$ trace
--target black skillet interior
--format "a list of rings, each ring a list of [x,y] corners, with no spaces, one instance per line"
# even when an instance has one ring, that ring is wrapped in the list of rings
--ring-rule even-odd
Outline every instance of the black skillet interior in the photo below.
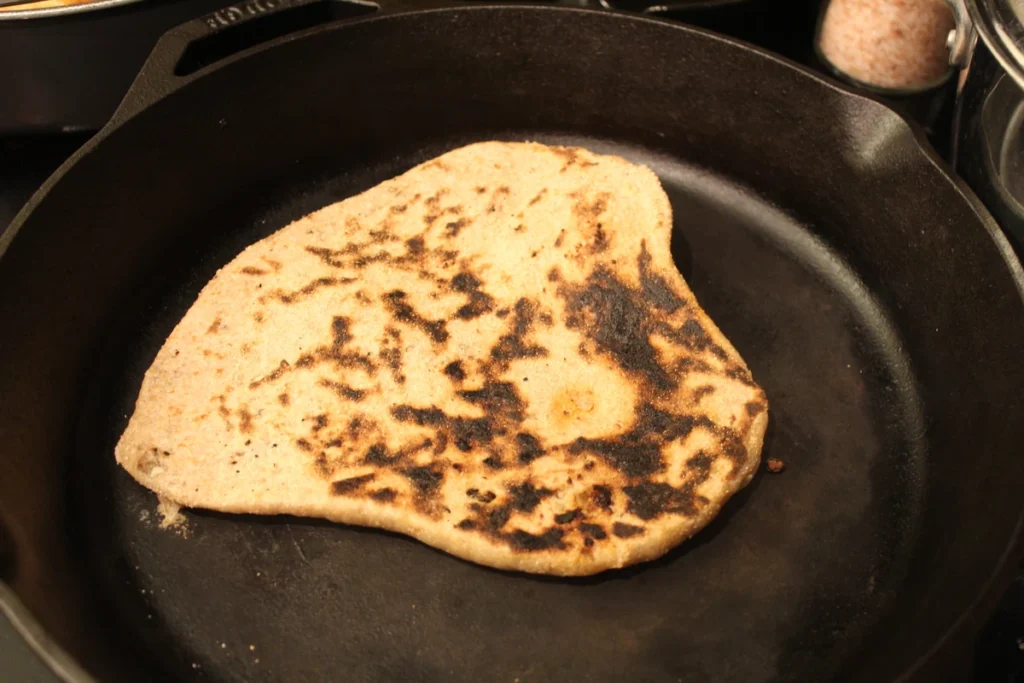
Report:
[[[902,120],[881,106],[839,91],[747,48],[676,26],[595,12],[509,7],[448,10],[329,26],[221,66],[129,120],[79,159],[28,216],[0,268],[1,357],[19,359],[4,369],[0,429],[9,474],[0,484],[0,508],[16,545],[9,583],[56,640],[104,680],[352,681],[802,681],[891,679],[906,670],[971,609],[1016,538],[1024,465],[1016,450],[1024,437],[1021,291],[1003,248],[962,193],[929,159]],[[245,245],[319,206],[353,194],[460,143],[496,137],[582,144],[648,164],[659,173],[676,213],[672,252],[703,305],[738,347],[769,394],[772,420],[764,454],[787,462],[783,475],[758,477],[704,532],[659,562],[586,580],[560,580],[497,572],[468,564],[398,536],[305,520],[188,513],[187,536],[157,529],[154,499],[115,467],[111,454],[148,362],[206,280]]]
[[[181,676],[195,663],[216,680],[329,680],[342,668],[356,680],[628,680],[771,680],[776,669],[804,679],[842,661],[898,589],[913,544],[922,487],[923,452],[905,436],[922,431],[920,399],[913,391],[887,393],[892,386],[909,383],[904,352],[893,344],[894,331],[867,289],[805,226],[726,181],[640,147],[612,144],[598,139],[519,133],[507,137],[563,142],[618,153],[656,168],[672,197],[677,226],[673,252],[710,312],[742,349],[773,398],[774,422],[766,456],[783,458],[790,467],[782,477],[754,481],[714,526],[661,562],[588,580],[546,580],[480,569],[399,537],[297,519],[250,519],[202,513],[189,516],[187,537],[156,529],[155,500],[117,468],[109,456],[129,414],[143,373],[159,346],[209,277],[246,244],[325,204],[383,180],[463,140],[447,140],[357,169],[345,164],[310,178],[302,171],[204,219],[212,243],[171,258],[154,276],[153,294],[127,310],[100,362],[106,361],[81,422],[75,485],[80,527],[74,534],[89,549],[91,573],[108,581],[100,589],[118,612],[113,620],[141,638],[150,653],[171,642],[160,664]]]

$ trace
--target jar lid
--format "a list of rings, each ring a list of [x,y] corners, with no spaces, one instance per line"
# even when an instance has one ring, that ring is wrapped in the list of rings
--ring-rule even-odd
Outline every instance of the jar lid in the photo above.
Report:
[[[977,33],[1004,69],[1024,88],[1024,0],[967,0],[970,15]]]

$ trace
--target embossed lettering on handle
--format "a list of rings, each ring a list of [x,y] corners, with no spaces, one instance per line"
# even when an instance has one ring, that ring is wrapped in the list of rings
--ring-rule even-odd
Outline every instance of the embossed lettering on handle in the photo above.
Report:
[[[111,120],[110,125],[119,125],[150,105],[187,84],[194,74],[240,53],[291,34],[327,24],[358,18],[378,12],[381,7],[369,0],[247,0],[195,19],[165,34],[157,46]]]
[[[175,65],[174,75],[185,76],[212,65],[234,54],[290,34],[335,21],[355,18],[376,12],[379,8],[376,4],[359,0],[251,0],[216,11],[196,21],[192,39]]]
[[[218,29],[225,28],[245,19],[263,15],[282,8],[298,4],[297,0],[250,0],[249,2],[233,5],[222,9],[203,17],[203,21],[210,29]]]

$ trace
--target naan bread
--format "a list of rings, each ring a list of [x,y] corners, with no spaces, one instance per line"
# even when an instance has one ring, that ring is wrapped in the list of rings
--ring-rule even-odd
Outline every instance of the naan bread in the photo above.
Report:
[[[621,159],[576,148],[490,142],[457,149],[357,196],[319,210],[249,247],[215,275],[168,339],[145,376],[133,416],[116,449],[117,461],[142,484],[182,506],[238,513],[293,514],[394,530],[471,561],[499,568],[563,575],[586,575],[655,558],[707,525],[728,498],[750,481],[758,465],[768,406],[742,359],[699,306],[670,258],[671,208],[654,172]]]

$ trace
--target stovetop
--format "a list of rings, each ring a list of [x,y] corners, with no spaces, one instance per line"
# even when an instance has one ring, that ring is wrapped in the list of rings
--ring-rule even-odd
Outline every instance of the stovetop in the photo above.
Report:
[[[817,68],[811,47],[819,0],[786,0],[787,14],[778,12],[779,3],[751,2],[752,10],[741,9],[742,3],[719,3],[723,7],[713,12],[686,8],[661,10],[660,16],[696,23],[753,42],[813,68]],[[89,133],[56,133],[51,135],[15,136],[0,136],[0,234],[4,230],[24,203],[49,175],[89,138]],[[1024,565],[976,643],[973,671],[976,683],[1024,683]],[[25,660],[26,668],[16,671],[0,668],[0,679],[28,683],[51,683],[53,679],[41,666],[30,666],[31,658],[15,657],[11,660]],[[12,652],[25,647],[8,622],[0,616],[0,651]],[[948,118],[940,117],[931,123],[930,138],[941,153],[950,135]],[[648,4],[643,0],[619,0],[622,9],[638,9]],[[771,12],[766,14],[764,7],[771,5]]]

